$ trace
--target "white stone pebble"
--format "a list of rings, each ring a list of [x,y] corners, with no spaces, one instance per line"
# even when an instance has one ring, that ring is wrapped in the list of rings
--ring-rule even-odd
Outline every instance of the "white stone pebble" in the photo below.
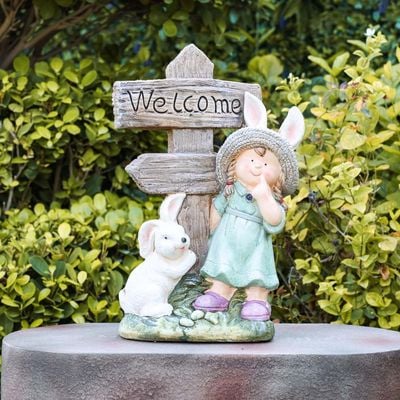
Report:
[[[199,310],[196,310],[192,312],[191,317],[191,318],[193,321],[198,320],[203,318],[205,314],[203,311]]]
[[[182,326],[186,327],[190,327],[194,326],[194,321],[192,319],[186,318],[182,318],[179,320],[179,324]]]
[[[215,325],[218,324],[219,320],[219,317],[217,313],[207,312],[204,318],[210,322]]]

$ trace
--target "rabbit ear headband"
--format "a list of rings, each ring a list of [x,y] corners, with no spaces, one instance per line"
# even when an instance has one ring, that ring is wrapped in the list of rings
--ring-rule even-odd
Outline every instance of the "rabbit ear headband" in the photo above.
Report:
[[[237,156],[241,151],[257,147],[264,147],[273,152],[280,162],[283,173],[285,177],[282,188],[282,194],[286,195],[294,192],[297,188],[299,179],[297,161],[294,151],[295,147],[299,144],[304,134],[304,119],[300,111],[297,107],[292,107],[277,133],[267,128],[267,113],[263,104],[259,99],[247,92],[246,91],[244,105],[244,119],[247,127],[237,130],[229,136],[221,147],[217,155],[216,162],[216,175],[222,189],[225,186],[227,178],[227,171],[233,158]]]

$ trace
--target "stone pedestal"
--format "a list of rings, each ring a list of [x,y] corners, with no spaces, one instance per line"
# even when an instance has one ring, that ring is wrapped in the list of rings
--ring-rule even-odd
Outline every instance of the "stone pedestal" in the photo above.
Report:
[[[156,343],[125,340],[118,336],[118,324],[87,324],[82,325],[65,325],[32,329],[9,334],[3,341],[2,400],[62,400],[93,399],[98,400],[135,399],[187,400],[224,399],[274,400],[329,399],[400,400],[400,333],[371,328],[337,325],[311,324],[278,324],[273,342],[229,344]]]

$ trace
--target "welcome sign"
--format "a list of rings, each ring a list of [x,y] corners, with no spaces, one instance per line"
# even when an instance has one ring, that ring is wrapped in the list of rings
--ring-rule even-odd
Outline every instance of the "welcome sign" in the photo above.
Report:
[[[163,79],[158,80],[118,81],[114,83],[113,98],[115,121],[116,128],[140,127],[145,128],[210,128],[241,127],[243,119],[243,104],[244,92],[248,91],[258,97],[260,96],[260,85],[210,79]]]
[[[261,99],[261,89],[259,85],[213,79],[213,62],[199,49],[193,43],[182,49],[175,59],[170,62],[165,69],[166,79],[153,80],[115,81],[113,89],[114,123],[117,128],[164,129],[168,130],[168,153],[149,153],[141,155],[124,168],[143,192],[151,194],[166,194],[184,192],[188,195],[177,219],[192,239],[191,248],[198,255],[197,270],[202,263],[207,252],[209,232],[209,208],[212,196],[218,192],[219,188],[215,173],[214,132],[213,128],[237,128],[243,126],[243,114],[244,94],[246,90]]]

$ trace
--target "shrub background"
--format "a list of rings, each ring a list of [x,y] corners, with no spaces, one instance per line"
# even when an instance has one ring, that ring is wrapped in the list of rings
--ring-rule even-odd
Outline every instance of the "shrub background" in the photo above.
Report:
[[[396,45],[400,22],[396,16],[394,1],[312,1],[240,1],[176,0],[128,2],[49,0],[23,3],[14,17],[19,23],[1,31],[2,67],[0,71],[0,274],[0,336],[18,329],[48,324],[93,321],[119,321],[122,315],[116,296],[130,272],[140,261],[136,244],[137,230],[143,220],[155,217],[160,200],[141,193],[123,170],[124,166],[140,153],[166,151],[166,132],[114,130],[112,120],[111,90],[114,80],[163,78],[165,67],[187,43],[195,42],[215,63],[215,78],[261,83],[270,126],[282,120],[289,105],[299,105],[306,118],[306,137],[298,151],[302,178],[299,193],[287,200],[290,207],[286,232],[275,239],[281,284],[273,298],[273,317],[283,322],[336,322],[400,329],[399,246],[399,173],[400,53]],[[229,131],[219,131],[215,137],[216,151]],[[379,25],[385,37],[374,28],[368,25]],[[36,11],[34,20],[26,18]]]

